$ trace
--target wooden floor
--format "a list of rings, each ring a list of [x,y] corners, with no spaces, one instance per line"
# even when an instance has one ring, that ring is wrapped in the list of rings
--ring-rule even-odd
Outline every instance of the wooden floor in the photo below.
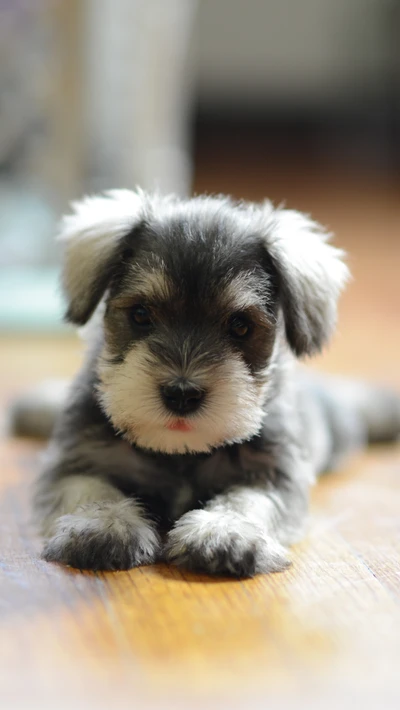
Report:
[[[2,466],[0,482],[0,708],[10,708],[182,708],[291,707],[295,708],[400,707],[400,446],[377,448],[355,458],[341,473],[325,477],[314,490],[308,536],[292,550],[293,565],[287,573],[242,581],[204,578],[162,566],[110,574],[85,574],[44,563],[38,556],[39,546],[30,522],[29,491],[40,446],[32,442],[5,439],[1,444]],[[393,186],[379,181],[311,171],[273,170],[266,160],[252,172],[241,155],[242,165],[220,165],[218,155],[208,156],[208,171],[198,171],[197,190],[228,191],[250,198],[266,195],[311,212],[337,232],[337,242],[349,251],[349,259],[355,278],[342,302],[339,331],[330,351],[315,363],[318,368],[366,376],[400,386],[400,202]],[[4,402],[27,384],[48,376],[72,374],[80,361],[80,345],[72,338],[3,337],[0,341],[0,391]]]

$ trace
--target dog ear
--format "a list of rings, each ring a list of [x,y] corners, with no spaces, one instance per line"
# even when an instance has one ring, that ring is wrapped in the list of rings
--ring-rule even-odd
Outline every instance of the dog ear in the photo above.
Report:
[[[81,201],[73,204],[73,213],[63,218],[58,238],[64,245],[64,260],[62,276],[62,285],[68,304],[66,319],[78,325],[82,325],[88,321],[103,295],[110,281],[123,238],[140,222],[143,202],[143,195],[139,192],[134,192],[127,190],[114,190],[99,196],[87,197]]]
[[[295,211],[283,209],[274,210],[269,203],[264,206],[264,214],[267,219],[264,223],[265,245],[278,277],[278,286],[284,315],[286,335],[289,345],[296,355],[310,355],[320,350],[332,334],[336,323],[338,297],[349,276],[347,267],[342,260],[344,253],[328,243],[329,236],[322,227],[305,215]]]

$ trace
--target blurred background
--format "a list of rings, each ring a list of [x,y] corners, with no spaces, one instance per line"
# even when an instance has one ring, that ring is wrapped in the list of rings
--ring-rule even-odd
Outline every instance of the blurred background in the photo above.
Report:
[[[398,315],[387,269],[399,264],[400,80],[400,2],[396,0],[193,0],[0,0],[0,332],[51,333],[66,327],[61,324],[62,305],[57,286],[58,253],[54,240],[57,221],[70,202],[86,192],[137,185],[185,194],[196,192],[224,192],[250,199],[269,198],[309,212],[337,233],[338,243],[350,251],[350,263],[356,273],[360,263],[361,285],[351,317],[356,324],[358,303],[366,299],[374,311],[374,293],[384,291],[388,308]]]

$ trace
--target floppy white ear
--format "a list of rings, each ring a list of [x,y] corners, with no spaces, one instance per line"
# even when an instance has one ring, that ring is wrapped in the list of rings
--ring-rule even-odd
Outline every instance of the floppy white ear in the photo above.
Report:
[[[343,261],[344,252],[328,244],[329,236],[322,227],[305,215],[295,211],[282,209],[271,210],[271,204],[265,204],[265,212],[268,217],[265,244],[278,275],[280,293],[285,321],[286,337],[293,351],[298,355],[311,354],[321,349],[332,333],[336,323],[338,297],[349,276],[349,271]]]
[[[62,282],[68,305],[66,318],[72,322],[81,325],[87,322],[107,288],[123,237],[129,233],[141,220],[143,201],[143,193],[126,190],[113,190],[99,196],[87,197],[73,204],[73,213],[63,218],[58,238],[64,245],[64,260],[62,276]]]

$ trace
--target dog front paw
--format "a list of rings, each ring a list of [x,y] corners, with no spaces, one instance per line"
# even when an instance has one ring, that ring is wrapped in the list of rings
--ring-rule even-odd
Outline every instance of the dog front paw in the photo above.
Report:
[[[290,565],[285,549],[277,542],[267,536],[261,528],[241,516],[218,511],[194,510],[187,513],[180,518],[169,533],[165,552],[167,560],[179,566],[184,566],[195,571],[202,571],[211,574],[226,574],[238,577],[251,577],[257,574],[282,571]]]
[[[140,565],[154,562],[158,554],[160,543],[158,535],[150,523],[143,518],[136,504],[132,500],[115,503],[92,504],[85,506],[75,513],[61,516],[55,522],[52,535],[47,541],[42,555],[45,560],[64,564],[79,569],[102,570],[124,570]]]

